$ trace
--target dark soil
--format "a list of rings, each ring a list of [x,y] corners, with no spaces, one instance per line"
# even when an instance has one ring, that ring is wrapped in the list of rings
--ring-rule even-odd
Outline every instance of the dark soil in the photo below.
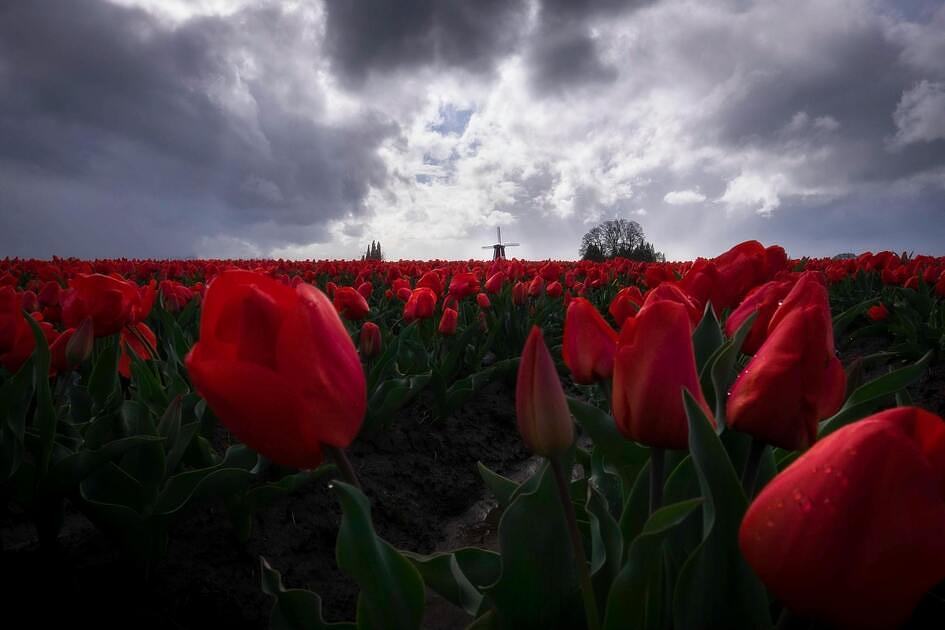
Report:
[[[318,481],[258,515],[249,544],[240,545],[221,506],[205,506],[182,519],[172,531],[167,557],[147,581],[123,560],[116,547],[80,514],[70,509],[60,539],[61,551],[51,557],[39,550],[32,527],[20,516],[0,518],[0,531],[6,552],[0,554],[0,605],[7,628],[13,619],[30,619],[33,626],[68,621],[71,626],[88,623],[94,627],[179,628],[267,628],[271,599],[260,590],[259,557],[263,556],[282,573],[286,588],[310,588],[321,596],[328,621],[354,619],[356,584],[336,568],[334,551],[340,512],[324,481]],[[487,517],[490,505],[476,467],[477,460],[501,473],[515,476],[528,466],[529,455],[516,431],[513,392],[509,385],[497,381],[480,392],[460,412],[436,421],[422,400],[404,410],[390,428],[360,437],[348,452],[371,502],[377,533],[397,547],[423,553],[470,544],[495,545],[494,525]],[[425,620],[425,628],[456,628],[469,623],[465,614],[431,593]]]

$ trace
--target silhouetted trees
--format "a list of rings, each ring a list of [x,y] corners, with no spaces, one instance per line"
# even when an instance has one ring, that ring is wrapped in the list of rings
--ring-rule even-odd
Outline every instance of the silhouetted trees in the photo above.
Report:
[[[655,262],[665,260],[663,254],[655,250],[654,246],[645,240],[642,227],[635,221],[620,218],[606,221],[594,227],[583,236],[579,253],[582,259],[600,262],[607,259],[618,257],[647,262]]]
[[[363,255],[361,260],[374,260],[383,261],[384,257],[382,251],[380,242],[376,242],[372,240],[372,243],[368,247],[365,254]]]

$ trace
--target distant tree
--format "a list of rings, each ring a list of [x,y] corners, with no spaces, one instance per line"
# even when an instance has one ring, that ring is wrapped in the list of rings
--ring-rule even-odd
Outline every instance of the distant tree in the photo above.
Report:
[[[654,246],[645,240],[642,227],[635,221],[620,218],[606,221],[594,227],[583,236],[579,252],[582,259],[600,262],[604,260],[619,257],[640,261],[651,262],[665,260],[663,254],[656,251]]]
[[[832,258],[836,260],[853,259],[857,257],[856,254],[849,252],[845,252],[843,253],[839,253]]]
[[[372,240],[361,260],[372,260],[383,261],[384,258],[380,242],[376,242]]]

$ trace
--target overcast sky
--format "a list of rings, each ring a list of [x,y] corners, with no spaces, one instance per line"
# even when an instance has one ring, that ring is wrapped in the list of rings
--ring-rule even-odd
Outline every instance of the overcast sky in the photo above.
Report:
[[[523,243],[509,254],[534,259],[576,257],[581,235],[600,220],[624,216],[640,222],[650,240],[672,260],[714,254],[748,238],[783,244],[794,257],[887,248],[945,255],[945,3],[939,1],[793,0],[778,1],[458,0],[0,0],[0,256],[358,257],[372,238],[381,240],[388,258],[481,258],[500,224],[505,238]]]

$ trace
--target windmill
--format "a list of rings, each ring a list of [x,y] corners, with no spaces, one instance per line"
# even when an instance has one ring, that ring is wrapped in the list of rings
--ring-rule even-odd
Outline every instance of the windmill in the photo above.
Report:
[[[493,260],[504,259],[505,257],[505,248],[508,247],[520,246],[520,243],[502,243],[501,238],[501,231],[500,227],[497,227],[497,241],[495,244],[488,246],[483,246],[482,249],[493,249],[494,253]]]

